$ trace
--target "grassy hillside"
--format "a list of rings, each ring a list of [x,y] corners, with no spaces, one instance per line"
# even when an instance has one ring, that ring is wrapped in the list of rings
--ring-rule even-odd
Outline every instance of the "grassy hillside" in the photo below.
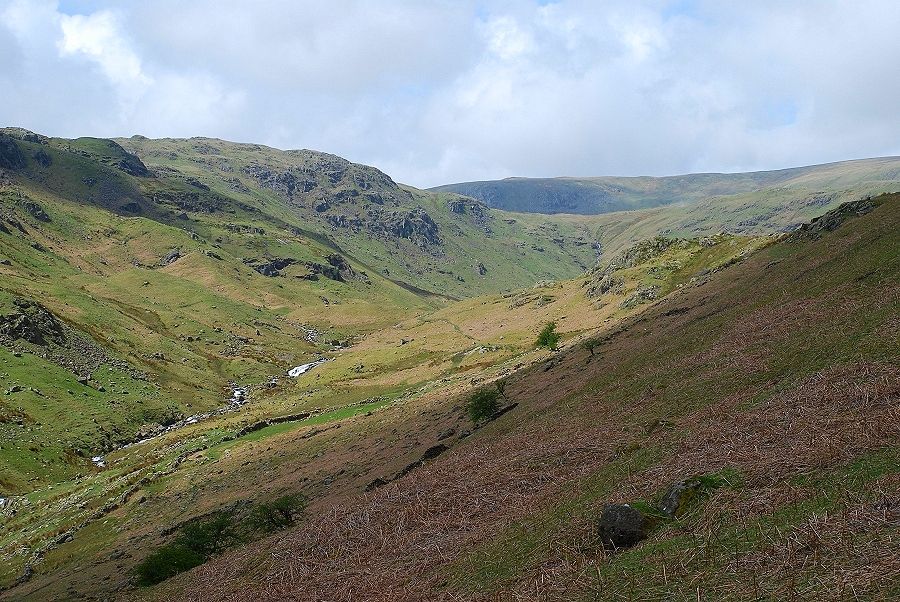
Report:
[[[731,266],[686,285],[634,317],[599,330],[592,353],[577,345],[509,376],[502,395],[514,408],[463,439],[449,440],[441,457],[366,495],[347,499],[331,510],[312,513],[288,533],[224,555],[151,591],[140,592],[140,598],[279,599],[553,599],[893,599],[898,593],[897,519],[900,376],[897,371],[900,199],[896,194],[848,206]],[[625,503],[641,515],[643,538],[633,546],[605,547],[599,523],[611,504]],[[430,412],[462,428],[467,421],[459,412],[462,395],[432,404]],[[408,425],[425,438],[439,426],[413,418]],[[676,485],[678,508],[666,515]]]
[[[472,512],[483,532],[461,522],[431,548],[417,540],[408,556],[410,579],[428,562],[441,569],[421,576],[421,583],[384,582],[384,596],[429,598],[499,591],[532,569],[529,559],[498,570],[478,566],[478,552],[546,494],[556,500],[598,466],[578,456],[573,466],[554,434],[558,420],[568,441],[616,439],[610,434],[564,429],[603,425],[606,416],[685,386],[712,405],[720,388],[691,383],[708,371],[697,363],[670,383],[657,371],[687,361],[681,354],[704,345],[775,297],[759,294],[771,284],[786,304],[823,295],[860,315],[878,336],[851,322],[821,322],[838,330],[820,345],[856,345],[866,361],[895,337],[889,320],[860,300],[872,274],[820,271],[815,254],[897,279],[889,252],[896,200],[878,199],[878,208],[830,234],[834,214],[787,241],[777,242],[777,224],[823,213],[825,205],[811,202],[796,211],[774,204],[767,218],[739,233],[719,233],[721,224],[757,210],[742,204],[685,215],[666,209],[588,216],[509,213],[451,193],[429,193],[398,185],[378,170],[314,151],[286,151],[216,140],[57,139],[7,128],[0,135],[0,528],[0,595],[12,599],[58,600],[163,595],[186,598],[196,582],[180,577],[158,590],[139,587],[141,566],[173,550],[214,567],[306,536],[333,538],[335,545],[356,545],[327,531],[368,502],[423,496],[472,502],[464,471],[488,484],[494,462],[472,467],[443,460],[476,450],[512,469],[486,497],[503,508],[495,511],[451,505],[454,521]],[[767,370],[763,387],[789,387],[799,373],[793,347],[783,355],[733,359],[737,377]],[[482,426],[471,423],[464,404],[474,390],[501,391],[497,403],[509,412]],[[630,438],[638,420],[676,421],[655,403],[618,419]],[[538,331],[553,322],[564,351],[534,348]],[[558,456],[535,456],[521,466],[512,450],[541,444]],[[426,475],[449,468],[452,479],[436,486]],[[872,298],[896,299],[880,278]],[[558,387],[580,394],[557,408]],[[807,286],[783,284],[802,273],[816,277]],[[444,516],[438,507],[417,516],[426,522]],[[282,544],[270,534],[297,527]],[[589,381],[602,383],[601,394],[586,393]],[[816,361],[828,363],[825,347],[815,348]],[[211,571],[215,591],[229,584]],[[494,495],[511,495],[509,512]],[[287,370],[304,364],[309,370],[290,377]],[[759,277],[760,256],[773,268]],[[648,333],[634,326],[656,319]],[[440,563],[421,551],[440,550]],[[719,350],[702,361],[727,358]],[[334,594],[315,588],[314,598]],[[335,585],[311,580],[311,588]]]
[[[492,207],[519,212],[595,214],[687,204],[692,215],[729,225],[760,225],[772,219],[782,209],[805,209],[808,204],[829,209],[841,202],[869,194],[897,191],[900,181],[900,157],[883,157],[772,171],[726,174],[694,174],[664,177],[521,178],[452,184],[437,187],[431,190],[457,193],[477,199]],[[741,205],[744,221],[756,220],[756,224],[735,224],[719,219],[715,208]],[[800,216],[792,221],[778,214],[779,227],[793,226],[808,220]]]

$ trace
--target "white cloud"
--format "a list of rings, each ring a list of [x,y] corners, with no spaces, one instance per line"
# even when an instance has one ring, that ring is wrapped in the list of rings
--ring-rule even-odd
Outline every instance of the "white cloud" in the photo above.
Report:
[[[83,55],[98,65],[104,75],[115,88],[126,113],[131,111],[138,100],[153,84],[153,79],[143,72],[140,59],[131,49],[121,34],[117,17],[111,11],[100,11],[89,16],[77,15],[60,15],[60,25],[63,36],[56,42],[62,57]]]
[[[892,0],[825,1],[813,3],[632,0],[564,0],[548,4],[525,0],[469,0],[428,3],[406,0],[392,2],[285,0],[249,3],[233,0],[157,1],[150,3],[95,2],[97,8],[72,16],[51,1],[0,0],[0,121],[58,135],[210,136],[329,151],[382,167],[398,180],[421,186],[468,179],[526,175],[664,174],[697,170],[762,169],[900,152],[899,80],[892,75],[900,70],[900,16]]]
[[[534,41],[529,33],[521,29],[515,19],[509,16],[501,16],[489,20],[484,27],[489,51],[501,59],[507,61],[515,59],[528,53],[533,49]]]

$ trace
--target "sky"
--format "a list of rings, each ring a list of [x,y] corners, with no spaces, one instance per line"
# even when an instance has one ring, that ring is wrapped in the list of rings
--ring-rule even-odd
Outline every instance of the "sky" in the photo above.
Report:
[[[463,181],[523,176],[665,175],[703,171],[742,171],[770,169],[900,153],[900,4],[895,0],[669,0],[433,0],[272,0],[251,2],[223,0],[0,0],[0,125],[17,126],[54,136],[214,137],[277,147],[318,149],[381,168],[398,181],[420,187]]]

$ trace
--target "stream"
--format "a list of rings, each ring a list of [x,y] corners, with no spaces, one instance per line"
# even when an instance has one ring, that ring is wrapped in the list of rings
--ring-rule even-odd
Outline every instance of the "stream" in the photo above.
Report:
[[[141,439],[122,445],[106,453],[111,453],[139,445],[189,425],[195,424],[213,417],[238,410],[249,401],[249,386],[243,385],[231,385],[232,395],[227,404],[214,410],[189,416],[166,426],[162,426],[154,433]],[[308,372],[319,365],[328,361],[328,358],[321,358],[312,362],[295,367],[286,372],[289,377],[296,378]],[[91,458],[91,462],[98,468],[106,468],[106,455],[96,455]],[[278,383],[278,377],[274,377],[269,382],[270,386]]]

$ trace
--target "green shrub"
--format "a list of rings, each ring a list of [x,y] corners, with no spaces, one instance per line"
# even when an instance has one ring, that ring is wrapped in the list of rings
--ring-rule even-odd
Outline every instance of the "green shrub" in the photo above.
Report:
[[[499,408],[499,400],[500,392],[496,389],[484,388],[474,393],[467,403],[467,410],[469,415],[473,422],[478,422],[493,415]]]
[[[210,558],[252,537],[255,532],[270,533],[291,525],[305,507],[306,501],[302,495],[291,494],[279,497],[270,502],[256,505],[250,513],[237,514],[233,511],[223,511],[183,524],[175,540],[157,549],[135,568],[137,583],[142,586],[154,585],[203,563]]]
[[[536,347],[545,347],[551,350],[557,350],[557,345],[560,339],[560,335],[555,331],[556,327],[555,322],[549,322],[539,334],[536,343]]]
[[[291,526],[298,515],[302,513],[306,505],[306,499],[300,494],[288,494],[275,499],[271,502],[258,505],[254,511],[251,522],[257,530],[267,533],[271,533]]]
[[[202,554],[180,543],[174,542],[158,548],[136,567],[137,581],[140,586],[150,586],[161,582],[175,575],[188,570],[203,563],[206,559]]]
[[[206,558],[220,553],[236,542],[237,538],[231,516],[223,512],[215,514],[208,518],[191,522],[182,527],[181,533],[176,542]]]

